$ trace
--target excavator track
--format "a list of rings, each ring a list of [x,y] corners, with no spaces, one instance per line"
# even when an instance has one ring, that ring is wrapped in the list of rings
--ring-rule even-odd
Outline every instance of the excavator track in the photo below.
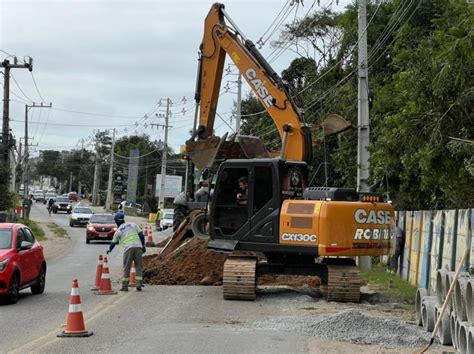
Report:
[[[327,301],[344,302],[360,302],[360,288],[361,284],[359,267],[355,266],[341,265],[327,265],[328,273],[327,296]]]
[[[255,257],[237,256],[229,256],[224,264],[223,277],[223,295],[225,300],[255,300],[256,296],[256,268],[257,260]]]

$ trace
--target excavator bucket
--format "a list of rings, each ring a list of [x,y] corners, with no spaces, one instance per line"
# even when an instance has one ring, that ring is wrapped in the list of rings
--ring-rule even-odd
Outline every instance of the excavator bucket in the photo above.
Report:
[[[227,135],[226,133],[222,138],[216,136],[212,136],[204,140],[190,141],[186,143],[186,151],[189,156],[198,170],[202,170],[206,168],[212,167],[214,163],[230,159],[247,159],[260,157],[261,158],[268,157],[270,156],[266,148],[263,143],[259,138],[250,136],[236,136],[234,140],[226,141]]]
[[[313,143],[318,144],[322,142],[325,137],[338,134],[355,127],[347,121],[342,117],[336,114],[332,114],[325,118],[322,123],[314,128],[313,133]]]

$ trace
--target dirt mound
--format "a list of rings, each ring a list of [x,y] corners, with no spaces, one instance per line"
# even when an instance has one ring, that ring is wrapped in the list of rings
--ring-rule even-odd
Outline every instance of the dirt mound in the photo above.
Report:
[[[144,256],[144,282],[154,285],[222,285],[223,265],[227,255],[216,252],[207,249],[207,241],[196,238],[191,238],[173,252],[165,256],[157,255]],[[258,278],[258,285],[286,285],[295,287],[299,287],[307,284],[311,287],[315,288],[319,287],[320,282],[318,277],[306,276],[272,275],[264,275]],[[265,256],[258,252],[256,255],[259,261],[265,260]]]
[[[212,251],[207,249],[207,241],[194,238],[187,241],[175,251],[165,256],[157,255],[148,256],[144,257],[144,281],[149,284],[158,285],[199,285],[202,279],[206,277],[210,277],[215,285],[220,285],[222,278],[222,271],[226,255]]]

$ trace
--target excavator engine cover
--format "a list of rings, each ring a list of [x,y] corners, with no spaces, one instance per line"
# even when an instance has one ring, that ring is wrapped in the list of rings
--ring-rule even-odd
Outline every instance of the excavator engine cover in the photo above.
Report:
[[[214,163],[230,159],[240,159],[263,158],[270,157],[269,153],[262,141],[259,138],[250,136],[238,136],[232,141],[226,141],[226,135],[221,138],[216,136],[212,136],[203,140],[193,141],[187,142],[186,147],[187,153],[199,171],[205,168],[212,167]]]

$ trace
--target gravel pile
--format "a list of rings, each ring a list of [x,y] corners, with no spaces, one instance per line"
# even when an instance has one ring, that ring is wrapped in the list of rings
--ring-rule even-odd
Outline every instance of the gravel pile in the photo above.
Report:
[[[335,340],[349,341],[354,343],[369,344],[376,344],[387,348],[400,347],[417,347],[425,345],[429,342],[430,334],[416,326],[409,325],[397,319],[367,316],[354,309],[350,309],[328,317],[320,318],[312,316],[298,317],[287,317],[256,323],[257,328],[288,331],[310,336],[315,336]]]

